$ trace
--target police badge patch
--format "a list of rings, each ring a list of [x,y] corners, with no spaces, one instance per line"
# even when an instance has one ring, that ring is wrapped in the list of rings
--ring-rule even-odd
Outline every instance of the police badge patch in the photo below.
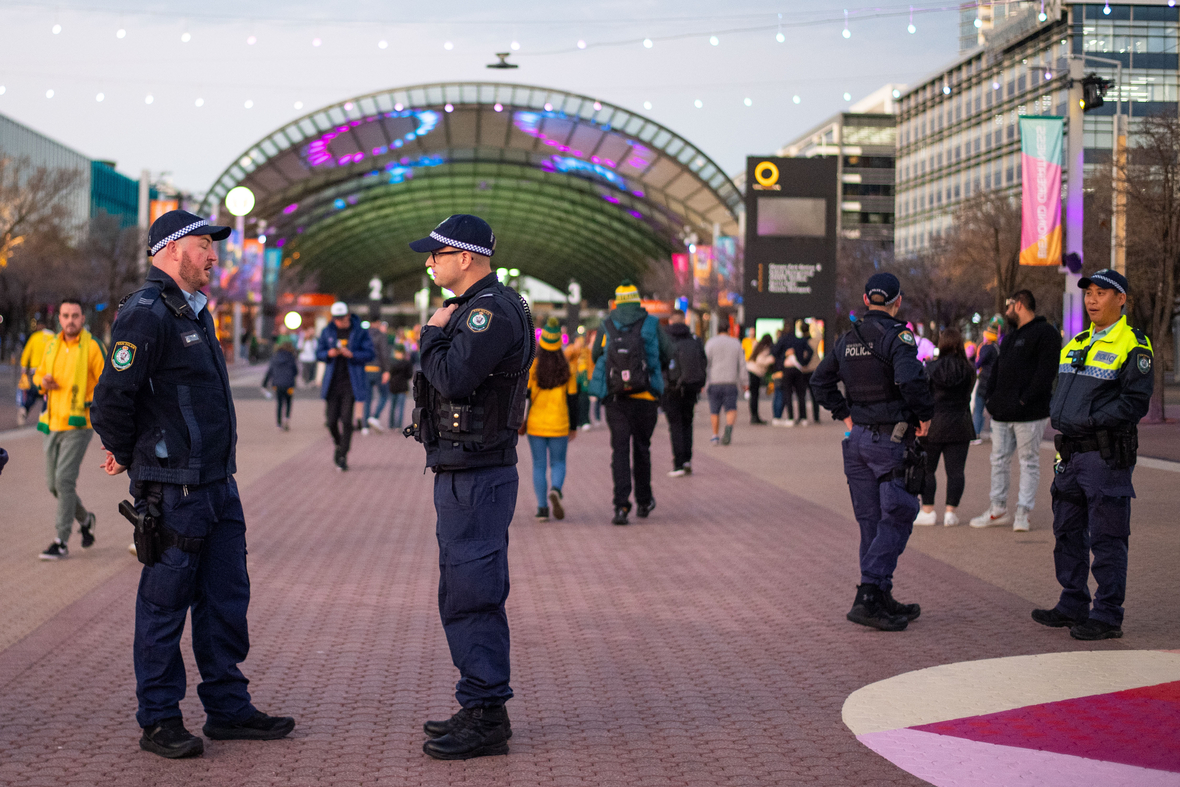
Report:
[[[1141,374],[1146,375],[1150,373],[1152,366],[1152,361],[1151,356],[1144,354],[1138,357],[1137,362],[1137,368]]]
[[[913,333],[908,330],[903,330],[898,334],[898,338],[905,343],[914,346],[916,343]]]
[[[485,309],[478,308],[472,310],[469,315],[466,322],[468,328],[473,332],[477,333],[486,331],[490,325],[493,316],[491,312]]]
[[[116,371],[124,371],[131,367],[133,363],[137,347],[130,342],[120,341],[115,344],[111,356],[111,361],[112,365]]]

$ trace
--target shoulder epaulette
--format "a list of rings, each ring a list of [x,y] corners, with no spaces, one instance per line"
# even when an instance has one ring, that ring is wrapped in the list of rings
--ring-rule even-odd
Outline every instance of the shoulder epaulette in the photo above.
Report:
[[[1140,329],[1133,327],[1131,329],[1137,341],[1142,347],[1150,347],[1150,341],[1146,334]]]

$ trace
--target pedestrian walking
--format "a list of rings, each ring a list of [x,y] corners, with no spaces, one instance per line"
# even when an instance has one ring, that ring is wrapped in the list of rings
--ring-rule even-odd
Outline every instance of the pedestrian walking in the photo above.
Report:
[[[770,335],[766,334],[755,344],[751,346],[747,361],[750,420],[752,425],[762,425],[767,422],[760,418],[759,408],[760,389],[764,378],[775,362],[772,351],[773,341]]]
[[[976,350],[975,365],[977,372],[977,377],[972,406],[973,426],[976,436],[973,445],[981,444],[984,431],[986,415],[986,393],[994,367],[999,356],[999,351],[997,343],[998,333],[995,327],[990,326],[983,331],[983,341]]]
[[[1040,447],[1045,428],[1049,424],[1050,404],[1061,346],[1061,337],[1057,329],[1036,313],[1036,299],[1030,290],[1019,290],[1006,301],[1010,330],[1000,343],[999,354],[985,393],[987,410],[992,417],[991,485],[989,509],[970,521],[970,527],[1011,526],[1014,531],[1028,532],[1040,476]],[[1014,451],[1018,454],[1020,469],[1018,504],[1014,516],[1008,509],[1011,458]]]
[[[144,287],[125,298],[113,324],[111,353],[95,392],[91,416],[107,455],[102,467],[111,476],[128,471],[137,514],[137,556],[143,564],[137,596],[133,648],[141,748],[170,759],[201,755],[204,742],[185,729],[180,706],[188,685],[180,645],[186,618],[191,608],[193,654],[202,679],[197,691],[208,718],[202,732],[211,739],[273,740],[287,736],[295,726],[294,718],[270,716],[254,708],[239,664],[248,657],[247,611],[250,595],[243,509],[235,480],[236,418],[225,361],[204,292],[217,258],[215,242],[229,237],[230,228],[214,226],[190,212],[173,210],[155,220],[147,233],[152,263]]]
[[[960,524],[957,512],[965,486],[965,467],[970,443],[975,437],[970,410],[970,399],[975,383],[975,370],[966,355],[961,332],[953,328],[945,328],[939,336],[938,357],[927,364],[927,371],[934,402],[934,411],[928,433],[923,442],[927,456],[925,482],[921,495],[922,508],[913,525],[927,526],[936,524],[935,497],[937,487],[936,472],[940,459],[944,459],[947,478],[946,505],[942,524],[948,527]]]
[[[268,386],[273,387],[276,405],[276,424],[279,429],[289,431],[292,402],[295,389],[298,370],[293,340],[289,337],[281,336],[276,339],[273,353],[261,385],[264,390],[268,390]]]
[[[647,518],[657,505],[651,487],[650,440],[658,420],[659,398],[664,392],[663,370],[671,358],[671,345],[657,319],[642,308],[639,290],[630,280],[623,280],[615,291],[615,306],[603,322],[592,347],[594,367],[589,393],[604,403],[606,420],[611,434],[614,517],[611,524],[628,525],[633,485],[638,518]]]
[[[526,424],[522,428],[527,435],[532,457],[533,483],[538,505],[536,520],[548,521],[551,513],[558,520],[564,519],[563,492],[568,444],[577,436],[576,416],[577,406],[577,380],[562,350],[562,336],[559,322],[551,316],[542,331],[535,360],[531,368],[528,383],[529,403]]]
[[[899,556],[903,552],[920,508],[915,492],[906,482],[920,468],[905,461],[915,439],[926,435],[935,406],[923,365],[917,360],[917,342],[912,332],[897,317],[903,299],[899,280],[893,274],[881,272],[868,279],[863,300],[868,310],[836,343],[817,368],[811,383],[814,398],[849,428],[842,449],[853,508],[860,530],[860,579],[854,603],[847,617],[850,621],[886,631],[900,631],[920,615],[920,605],[897,602],[892,595],[893,577]],[[842,381],[847,393],[843,395],[837,385]]]
[[[389,428],[399,430],[403,427],[405,404],[408,391],[414,372],[413,363],[408,359],[405,347],[400,344],[395,344],[392,351],[392,358],[390,362],[390,376],[389,380],[390,402]]]
[[[579,334],[575,336],[566,349],[565,353],[575,374],[578,387],[577,415],[575,424],[579,429],[586,430],[591,429],[590,414],[590,397],[588,391],[590,376],[592,365],[590,349],[584,336]]]
[[[27,340],[21,353],[17,397],[18,410],[17,417],[18,426],[24,426],[31,411],[36,403],[43,399],[44,393],[33,382],[34,373],[41,363],[47,346],[54,336],[54,332],[48,329],[46,319],[39,314],[35,318],[34,330]]]
[[[300,363],[304,387],[310,387],[314,382],[316,374],[317,359],[316,357],[317,339],[314,328],[308,326],[302,333],[299,343],[299,354],[298,359]]]
[[[782,400],[785,407],[786,418],[781,418],[781,411],[772,424],[777,426],[792,427],[797,423],[802,426],[807,426],[806,398],[809,375],[816,367],[810,365],[815,354],[806,337],[796,336],[793,329],[784,332],[772,350],[774,357],[778,360],[783,374],[778,384],[782,387]],[[794,413],[794,403],[797,399],[800,416],[797,422]]]
[[[704,343],[707,362],[707,383],[706,392],[708,396],[712,431],[711,444],[729,445],[736,420],[737,399],[740,393],[739,388],[744,386],[748,375],[745,360],[740,341],[727,333],[719,333]],[[718,438],[723,413],[725,422],[723,434]]]
[[[673,460],[673,468],[668,475],[674,478],[692,474],[693,422],[696,403],[707,380],[707,359],[703,345],[685,323],[685,314],[677,309],[671,316],[667,332],[672,347],[671,356],[666,374],[665,387],[662,403],[669,429]]]
[[[46,473],[49,491],[56,499],[55,539],[40,555],[41,560],[57,560],[68,556],[68,545],[74,522],[78,523],[83,549],[95,544],[95,513],[86,510],[75,489],[81,463],[93,435],[89,410],[104,366],[102,345],[84,328],[84,318],[80,301],[66,298],[58,306],[58,317],[62,331],[51,338],[33,375],[32,384],[46,393],[46,404],[37,428],[45,434]]]
[[[455,292],[421,329],[421,372],[415,382],[415,436],[426,445],[427,465],[435,471],[434,490],[440,558],[439,609],[453,663],[461,673],[454,695],[462,708],[448,720],[426,721],[424,751],[433,758],[455,760],[507,753],[512,731],[505,704],[511,698],[508,623],[504,606],[509,593],[508,530],[514,512],[518,488],[516,447],[527,395],[528,372],[535,355],[534,327],[526,303],[512,290],[500,284],[489,263],[497,242],[489,225],[477,216],[458,214],[443,221],[427,237],[409,244],[413,252],[430,253],[427,263],[436,284]]]
[[[387,336],[387,325],[381,322],[371,324],[367,331],[375,354],[373,359],[365,365],[366,384],[368,388],[368,397],[364,403],[362,434],[368,434],[370,428],[379,432],[385,431],[380,420],[380,416],[390,396],[388,385],[390,380],[390,363],[391,359]],[[372,410],[374,391],[378,399],[376,408]]]
[[[321,332],[317,345],[317,358],[326,364],[321,387],[321,398],[325,400],[325,411],[328,428],[335,444],[334,463],[340,471],[348,471],[347,456],[350,450],[353,430],[354,402],[367,402],[369,394],[365,366],[372,360],[374,353],[368,332],[361,327],[360,320],[350,313],[346,304],[338,301],[331,306],[330,312],[333,319]]]
[[[1051,402],[1052,426],[1061,433],[1055,439],[1058,454],[1052,486],[1055,572],[1063,591],[1053,609],[1036,609],[1032,613],[1033,620],[1050,627],[1069,627],[1072,638],[1086,641],[1121,637],[1127,575],[1131,500],[1135,495],[1131,477],[1137,461],[1137,424],[1148,411],[1154,385],[1152,344],[1145,333],[1128,325],[1124,310],[1129,289],[1125,276],[1107,268],[1079,281],[1091,327],[1074,337],[1061,351],[1057,386]],[[1088,583],[1091,572],[1097,586],[1092,602]]]

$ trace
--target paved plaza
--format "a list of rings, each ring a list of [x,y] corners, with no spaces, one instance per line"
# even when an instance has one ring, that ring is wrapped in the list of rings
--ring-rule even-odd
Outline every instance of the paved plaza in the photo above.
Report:
[[[840,468],[839,425],[786,429],[738,425],[730,447],[710,448],[700,412],[693,477],[672,480],[667,431],[661,423],[653,442],[656,512],[628,527],[611,527],[609,448],[605,428],[582,433],[570,447],[565,522],[537,523],[525,445],[517,516],[511,530],[513,684],[511,755],[463,762],[435,762],[421,753],[421,722],[453,713],[455,677],[438,617],[432,485],[419,445],[392,434],[356,435],[348,473],[337,473],[315,394],[301,391],[287,434],[274,428],[272,404],[258,397],[256,371],[238,378],[239,482],[246,510],[252,584],[251,654],[243,666],[260,709],[297,717],[291,738],[269,743],[208,741],[201,759],[169,762],[139,750],[130,644],[139,564],[127,553],[131,527],[114,512],[128,485],[99,473],[99,441],[93,441],[79,485],[83,501],[99,513],[96,547],[85,551],[73,540],[70,559],[50,564],[36,558],[53,536],[38,435],[29,431],[0,433],[13,458],[0,480],[0,784],[7,785],[674,785],[909,785],[925,783],[857,739],[862,730],[845,716],[845,702],[860,689],[925,668],[1017,656],[1097,652],[1101,655],[1180,649],[1180,620],[1174,605],[1179,466],[1164,455],[1136,469],[1125,638],[1086,644],[1030,621],[1029,611],[1055,602],[1048,489],[1052,452],[1047,449],[1032,530],[917,527],[896,574],[896,595],[922,604],[923,615],[903,633],[881,633],[844,621],[857,585],[857,532]],[[979,682],[967,679],[930,683],[927,689],[857,693],[860,714],[931,722],[908,704],[969,706]],[[988,446],[971,448],[963,520],[986,506]],[[193,732],[205,721],[195,691],[198,676],[185,640],[190,689],[182,708]],[[1097,682],[1090,693],[1082,670],[1072,677],[1071,698],[1130,687]],[[922,777],[939,784],[959,784],[952,757]],[[1180,773],[1162,773],[1152,784],[1180,784]]]

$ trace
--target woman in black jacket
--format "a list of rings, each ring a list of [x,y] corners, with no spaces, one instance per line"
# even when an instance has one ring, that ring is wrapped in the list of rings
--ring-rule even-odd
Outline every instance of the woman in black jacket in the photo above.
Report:
[[[970,400],[976,377],[976,371],[966,356],[961,332],[949,327],[941,333],[939,343],[939,357],[928,364],[927,372],[935,402],[935,411],[924,443],[927,453],[927,461],[925,485],[921,497],[922,507],[914,525],[935,525],[937,520],[934,508],[936,485],[935,474],[940,457],[944,457],[947,477],[946,510],[943,521],[944,527],[960,524],[956,512],[965,487],[965,465],[970,443],[976,436],[970,410]]]

